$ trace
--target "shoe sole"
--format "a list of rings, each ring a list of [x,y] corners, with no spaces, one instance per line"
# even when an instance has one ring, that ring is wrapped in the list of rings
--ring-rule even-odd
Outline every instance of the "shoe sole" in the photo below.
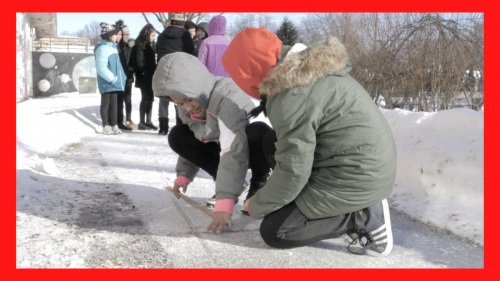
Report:
[[[393,241],[392,228],[391,224],[389,208],[388,204],[387,199],[383,199],[382,201],[384,218],[384,222],[386,227],[387,239],[387,246],[383,252],[381,253],[367,249],[365,253],[371,256],[378,257],[388,256],[387,255],[392,251],[393,245]]]

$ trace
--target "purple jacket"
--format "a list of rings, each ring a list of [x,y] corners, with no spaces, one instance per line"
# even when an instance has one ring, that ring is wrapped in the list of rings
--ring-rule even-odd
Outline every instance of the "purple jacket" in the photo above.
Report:
[[[209,23],[209,37],[202,42],[199,52],[198,57],[202,63],[206,66],[209,72],[214,75],[217,76],[229,77],[228,73],[225,70],[221,62],[221,59],[228,46],[230,42],[228,39],[223,36],[225,31],[226,24],[226,20],[224,16],[215,16]]]

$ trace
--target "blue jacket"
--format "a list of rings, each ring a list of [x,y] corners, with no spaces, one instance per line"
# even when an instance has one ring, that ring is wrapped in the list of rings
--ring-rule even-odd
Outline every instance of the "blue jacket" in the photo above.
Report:
[[[119,91],[124,91],[126,78],[123,68],[121,64],[116,43],[109,42],[105,40],[102,40],[96,44],[94,51],[96,62],[97,80],[100,93],[114,92]]]

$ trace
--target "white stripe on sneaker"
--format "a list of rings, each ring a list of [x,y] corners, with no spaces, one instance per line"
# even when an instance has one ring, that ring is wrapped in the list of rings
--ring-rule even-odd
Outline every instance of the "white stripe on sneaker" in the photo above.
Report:
[[[369,233],[372,235],[374,235],[379,232],[383,229],[384,229],[386,225],[384,223],[382,226],[375,230]]]
[[[388,242],[388,238],[385,238],[385,239],[378,241],[375,242],[375,244],[382,244]]]
[[[374,237],[373,236],[373,240],[378,240],[378,239],[387,235],[387,232],[385,231],[380,234]]]

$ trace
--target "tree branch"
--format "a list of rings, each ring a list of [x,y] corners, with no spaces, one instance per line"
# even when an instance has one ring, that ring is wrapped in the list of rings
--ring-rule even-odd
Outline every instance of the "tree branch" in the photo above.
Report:
[[[147,23],[152,25],[154,30],[156,30],[154,31],[159,34],[162,33],[157,30],[156,29],[149,21],[146,15],[144,14],[146,13],[142,13]]]
[[[163,24],[163,22],[158,14],[159,13],[151,13],[156,16],[159,22]]]

